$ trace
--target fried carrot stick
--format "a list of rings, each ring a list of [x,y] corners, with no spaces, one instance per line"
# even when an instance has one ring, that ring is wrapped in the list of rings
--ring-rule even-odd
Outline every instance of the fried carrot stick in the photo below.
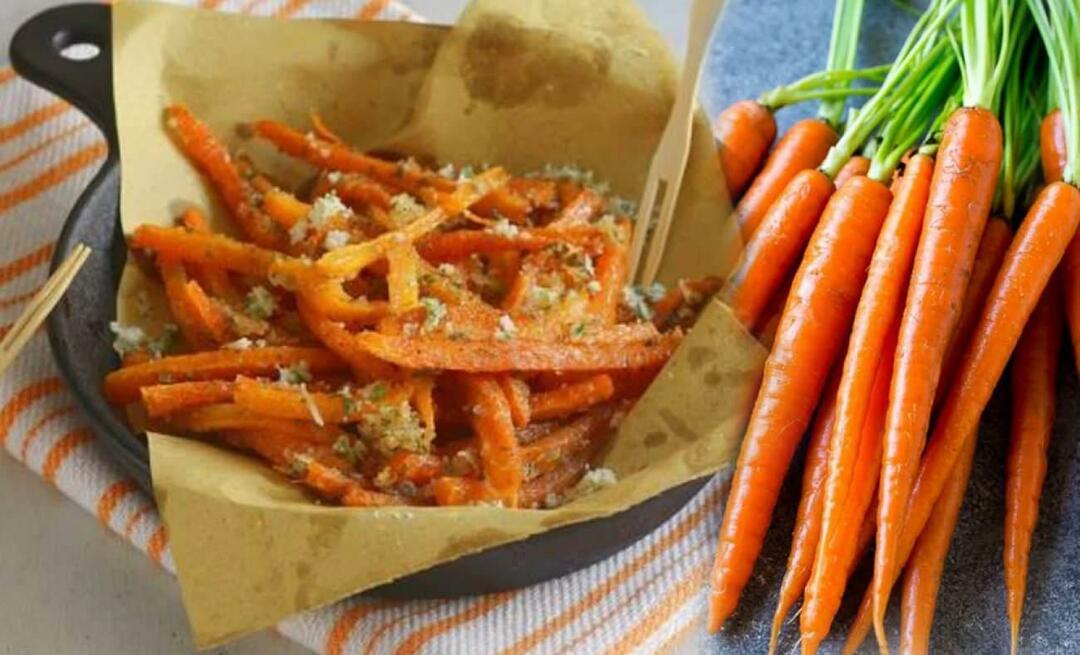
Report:
[[[599,344],[583,341],[563,343],[520,339],[493,339],[482,341],[462,341],[440,336],[416,336],[386,335],[375,332],[364,332],[353,335],[344,346],[348,352],[366,353],[386,362],[409,368],[451,370],[473,372],[533,371],[551,369],[568,371],[646,368],[667,360],[681,339],[680,333],[666,333],[654,339],[616,341]]]
[[[1016,346],[1011,373],[1012,410],[1011,421],[1011,441],[1006,467],[1006,485],[1004,535],[1004,559],[1007,612],[1011,631],[1012,652],[1016,654],[1027,579],[1028,562],[1032,538],[1039,512],[1039,502],[1047,465],[1046,453],[1054,424],[1057,367],[1062,338],[1063,315],[1060,300],[1060,286],[1054,282],[1056,275],[1047,287]]]
[[[840,381],[840,368],[834,368],[823,394],[823,400],[816,413],[810,433],[803,473],[800,499],[796,514],[787,564],[778,595],[777,605],[773,617],[768,651],[770,655],[775,653],[779,635],[788,613],[802,594],[811,573],[821,526],[821,511],[824,499],[824,483],[827,473],[829,443],[832,437],[834,424],[836,392]]]
[[[742,100],[734,103],[723,110],[714,123],[713,129],[717,142],[721,167],[729,194],[733,200],[738,198],[754,178],[762,164],[776,135],[777,128],[775,118],[770,110],[754,100]]]
[[[528,425],[532,419],[530,396],[531,392],[527,382],[520,378],[509,374],[499,374],[496,379],[508,402],[514,425],[519,428]]]
[[[155,251],[159,256],[204,266],[215,266],[241,274],[262,277],[269,276],[272,264],[282,256],[272,251],[252,244],[241,242],[219,234],[195,233],[179,228],[170,228],[151,225],[140,225],[133,233],[130,243],[132,247]]]
[[[515,434],[509,405],[505,396],[494,378],[485,376],[465,375],[460,378],[468,405],[472,410],[469,417],[480,443],[480,457],[486,482],[507,507],[518,507],[519,495],[524,477],[520,449]]]
[[[877,234],[888,211],[891,195],[887,188],[860,176],[850,181],[830,199],[797,274],[771,354],[767,360],[759,393],[742,445],[723,520],[712,581],[709,628],[715,633],[733,611],[743,588],[751,574],[775,505],[780,487],[796,447],[822,391],[826,376],[843,346],[865,278]]]
[[[277,249],[287,243],[284,233],[266,216],[254,208],[251,202],[252,191],[241,177],[228,152],[217,140],[207,126],[196,118],[185,106],[173,105],[166,109],[166,122],[174,132],[181,147],[187,155],[211,181],[243,233],[257,245],[268,248]]]
[[[140,396],[140,388],[163,383],[163,379],[177,382],[221,379],[230,380],[239,375],[259,376],[275,374],[279,368],[305,363],[312,374],[346,372],[347,366],[343,360],[325,348],[285,347],[268,347],[233,351],[225,350],[173,356],[152,360],[113,371],[106,376],[104,383],[104,392],[110,403],[121,405],[137,401]]]
[[[747,240],[751,237],[785,187],[802,171],[815,168],[821,163],[830,147],[837,141],[836,131],[823,120],[812,118],[800,121],[790,128],[779,141],[759,173],[736,206],[735,213],[743,234],[743,238]]]
[[[263,119],[252,125],[256,134],[269,141],[281,151],[291,156],[302,159],[319,168],[344,172],[362,173],[390,187],[414,193],[424,186],[430,186],[441,191],[452,191],[456,185],[453,181],[421,168],[408,166],[359,153],[341,144],[305,134],[280,123]]]
[[[141,400],[151,418],[161,418],[179,411],[203,405],[229,402],[233,399],[234,385],[231,381],[221,380],[206,380],[208,381],[186,382],[145,386],[140,389]]]
[[[571,383],[559,388],[534,394],[531,399],[531,415],[534,420],[545,420],[565,417],[606,401],[613,397],[615,389],[611,375],[601,373],[577,382]]]

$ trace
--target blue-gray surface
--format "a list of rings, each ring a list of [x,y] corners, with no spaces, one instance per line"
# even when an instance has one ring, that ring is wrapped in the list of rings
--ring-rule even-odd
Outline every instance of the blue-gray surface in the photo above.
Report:
[[[1003,381],[983,418],[974,472],[947,562],[935,617],[930,650],[935,653],[1008,653],[1009,647],[1002,569],[1004,459],[1007,451],[1009,418],[1007,386]],[[1075,368],[1067,345],[1060,366],[1058,415],[1050,451],[1047,478],[1031,556],[1029,585],[1021,631],[1021,652],[1042,654],[1080,652],[1080,595],[1080,487],[1075,482],[1080,416]],[[755,97],[768,89],[824,67],[833,3],[822,0],[731,0],[714,40],[710,69],[704,88],[705,101],[712,115],[733,100]],[[765,652],[778,586],[783,573],[798,494],[799,461],[781,498],[765,548],[739,609],[723,633],[711,642],[719,653]],[[884,63],[892,57],[913,19],[887,0],[868,0],[860,56],[862,65]],[[846,600],[824,652],[837,652],[868,575],[865,561]],[[798,631],[796,618],[786,624],[779,653],[795,652]],[[815,106],[784,109],[777,116],[782,127],[814,111]],[[897,598],[890,614],[891,642],[898,645]],[[877,652],[871,637],[860,652]]]

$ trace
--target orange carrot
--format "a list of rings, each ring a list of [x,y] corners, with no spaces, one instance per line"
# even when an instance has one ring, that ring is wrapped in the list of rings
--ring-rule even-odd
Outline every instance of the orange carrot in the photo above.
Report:
[[[989,215],[1002,157],[1002,127],[992,112],[979,107],[964,107],[952,113],[947,121],[937,155],[924,224],[914,265],[899,335],[884,442],[885,449],[880,482],[874,570],[874,623],[879,642],[885,649],[884,616],[892,581],[899,572],[898,545],[904,525],[904,512],[918,468],[946,348],[955,325],[981,235]]]
[[[789,272],[794,267],[835,188],[828,176],[816,169],[799,172],[781,192],[765,216],[759,228],[754,231],[719,297],[729,305],[737,318],[747,327],[754,326]]]
[[[253,191],[240,175],[228,152],[216,139],[207,125],[198,120],[185,106],[173,105],[166,109],[167,123],[174,131],[181,147],[185,152],[211,181],[240,228],[249,239],[259,246],[270,248],[280,248],[286,243],[285,234],[266,216],[251,205]]]
[[[970,476],[973,461],[976,440],[971,438],[934,508],[932,515],[909,558],[903,583],[901,609],[901,653],[916,655],[929,653],[929,639],[945,561]]]
[[[753,331],[755,338],[767,349],[771,349],[790,291],[794,276],[790,274],[769,302]]]
[[[286,229],[293,227],[296,223],[305,218],[311,212],[312,206],[299,200],[292,194],[275,187],[262,194],[262,209],[273,219]]]
[[[1057,365],[1061,346],[1063,316],[1060,301],[1060,288],[1054,277],[1047,287],[1016,346],[1011,373],[1012,410],[1011,419],[1011,443],[1007,463],[1004,541],[1004,556],[1007,610],[1011,632],[1012,653],[1016,653],[1027,578],[1028,562],[1032,537],[1038,517],[1039,501],[1047,466],[1046,452],[1054,424]]]
[[[1046,116],[1041,124],[1040,135],[1040,149],[1042,168],[1046,182],[1062,181],[1066,164],[1066,137],[1063,120],[1060,109],[1055,109]]]
[[[167,416],[181,410],[208,404],[221,403],[231,401],[233,396],[233,385],[232,381],[216,380],[154,385],[142,387],[140,391],[141,400],[150,417],[157,418]]]
[[[494,493],[486,482],[477,479],[451,476],[442,476],[432,481],[431,487],[436,503],[441,506],[447,506],[473,504],[488,501],[494,497]]]
[[[609,374],[599,374],[577,382],[571,383],[556,389],[535,394],[531,399],[531,415],[534,420],[545,420],[564,417],[584,410],[609,399],[614,395],[614,382]]]
[[[868,384],[870,389],[864,413],[865,419],[856,438],[854,458],[849,466],[847,490],[840,508],[829,508],[828,488],[826,488],[825,509],[833,509],[827,533],[823,524],[815,555],[812,574],[805,590],[800,626],[802,648],[807,655],[814,653],[827,635],[840,604],[847,580],[869,535],[863,535],[874,502],[880,467],[882,447],[881,436],[885,420],[899,321],[894,319],[892,327],[886,335],[877,370]],[[833,452],[830,448],[829,475],[833,473]],[[834,443],[840,433],[834,432]]]
[[[443,474],[444,462],[442,458],[435,455],[403,451],[398,451],[389,458],[387,465],[394,474],[396,479],[410,482],[417,485],[423,485]]]
[[[762,169],[736,206],[735,214],[742,230],[743,238],[748,240],[787,185],[799,172],[817,167],[823,160],[828,150],[836,142],[837,134],[826,122],[818,119],[804,119],[791,127],[781,139],[766,161]]]
[[[347,368],[344,361],[325,348],[279,347],[267,347],[233,351],[216,351],[174,356],[151,360],[111,372],[105,377],[104,386],[105,396],[112,404],[127,404],[139,400],[141,387],[170,382],[210,380],[217,379],[231,380],[238,375],[258,376],[275,374],[279,368],[305,363],[312,374],[344,372]]]
[[[827,634],[839,605],[843,587],[836,582],[844,573],[847,564],[839,551],[845,547],[841,542],[850,537],[841,527],[850,519],[849,501],[862,502],[851,493],[858,461],[878,472],[879,461],[868,461],[863,445],[864,429],[868,422],[875,396],[887,398],[888,380],[880,391],[876,381],[882,370],[893,368],[882,364],[892,353],[890,339],[894,340],[926,205],[933,168],[933,159],[918,154],[911,159],[902,177],[878,239],[853,324],[837,400],[837,418],[835,435],[830,447],[828,476],[825,485],[825,500],[822,512],[822,535],[817,547],[814,576],[806,592],[801,629],[804,648],[812,652]]]
[[[817,410],[810,433],[802,481],[800,501],[797,510],[788,559],[778,595],[777,607],[774,612],[769,645],[770,655],[776,651],[777,641],[784,621],[791,608],[802,594],[811,573],[821,525],[821,511],[824,499],[824,482],[827,474],[828,452],[834,426],[836,393],[840,378],[838,366],[834,368],[824,392],[821,405]]]
[[[862,156],[855,156],[848,160],[837,174],[834,183],[837,188],[841,186],[848,180],[856,176],[867,174],[869,170],[871,161],[867,158]]]
[[[520,448],[515,435],[508,401],[497,383],[492,377],[468,375],[460,378],[470,410],[469,417],[480,443],[480,457],[486,482],[507,507],[517,507],[523,476]]]
[[[976,328],[941,411],[925,453],[909,500],[895,561],[906,561],[968,440],[976,438],[978,421],[1037,302],[1080,223],[1080,190],[1061,182],[1056,182],[1044,188],[1029,211],[1007,252],[1002,267],[998,272]],[[887,595],[900,571],[891,568],[888,579],[874,582],[874,597],[880,587]],[[857,637],[865,627],[857,624],[849,641]]]
[[[1004,219],[996,217],[988,221],[981,240],[957,323],[949,342],[943,361],[941,377],[938,388],[944,391],[949,390],[970,336],[974,330],[981,310],[1003,260],[1013,235],[1012,230]],[[935,408],[939,408],[946,395],[945,393],[937,393],[935,399]]]
[[[833,195],[811,240],[792,287],[772,351],[767,361],[759,393],[742,445],[721,528],[712,581],[709,628],[715,633],[733,612],[759,552],[784,477],[796,447],[819,398],[829,370],[843,346],[865,278],[877,235],[892,199],[888,189],[861,176],[850,181]]]
[[[751,100],[743,100],[734,103],[723,110],[714,123],[713,129],[717,142],[721,167],[729,194],[733,200],[738,198],[758,172],[776,135],[777,127],[772,112],[758,102]]]

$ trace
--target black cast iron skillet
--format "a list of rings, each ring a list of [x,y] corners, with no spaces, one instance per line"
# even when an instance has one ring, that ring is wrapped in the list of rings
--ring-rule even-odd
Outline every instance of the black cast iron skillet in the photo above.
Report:
[[[120,164],[118,154],[112,82],[110,8],[99,4],[74,4],[44,11],[20,26],[10,46],[11,61],[19,75],[63,97],[86,114],[103,131],[109,147],[108,157],[70,213],[56,247],[51,268],[55,268],[79,241],[93,247],[94,253],[48,321],[49,341],[61,373],[100,440],[123,470],[150,492],[151,488],[147,446],[106,402],[101,391],[103,377],[120,364],[111,347],[108,325],[115,317],[115,294],[127,254],[119,219]],[[368,592],[382,597],[428,598],[488,593],[526,586],[568,574],[612,555],[649,533],[685,505],[704,483],[704,479],[686,483],[616,515],[559,528],[540,535],[461,558],[406,577]],[[86,43],[101,49],[97,57],[84,61],[67,60],[61,53],[67,46]]]

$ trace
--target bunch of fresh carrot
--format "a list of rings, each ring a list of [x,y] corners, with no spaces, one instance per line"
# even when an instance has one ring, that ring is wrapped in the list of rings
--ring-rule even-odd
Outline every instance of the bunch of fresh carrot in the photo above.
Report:
[[[755,103],[737,103],[720,117],[720,153],[748,246],[720,294],[740,319],[772,347],[727,497],[712,581],[709,629],[719,630],[735,610],[759,554],[781,487],[805,431],[808,435],[806,465],[788,564],[772,626],[770,650],[774,650],[786,616],[801,596],[800,639],[803,652],[814,653],[829,633],[853,568],[872,544],[873,578],[848,639],[847,651],[857,648],[873,625],[882,653],[889,651],[883,620],[893,586],[903,573],[902,652],[926,652],[943,565],[971,471],[980,415],[1012,356],[1013,360],[1013,442],[1007,465],[1005,571],[1009,619],[1016,651],[1027,566],[1054,412],[1054,379],[1062,329],[1062,302],[1076,352],[1080,352],[1080,238],[1074,239],[1080,215],[1080,9],[1074,0],[933,0],[863,106],[841,127],[833,98],[824,97],[822,114],[835,118],[797,123],[765,158],[776,127]],[[835,58],[838,51],[854,52],[862,3],[838,2],[828,64],[834,75],[854,62]]]

